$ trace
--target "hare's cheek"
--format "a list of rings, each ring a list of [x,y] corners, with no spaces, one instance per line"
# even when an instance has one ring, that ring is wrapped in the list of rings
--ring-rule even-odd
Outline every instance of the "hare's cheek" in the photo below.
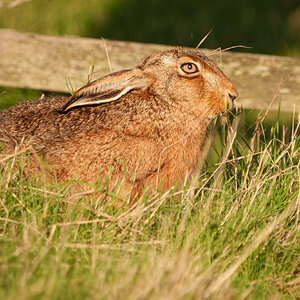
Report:
[[[170,97],[176,102],[180,102],[182,104],[184,103],[195,96],[193,92],[185,82],[176,82],[174,81],[169,83],[167,87],[167,92]]]

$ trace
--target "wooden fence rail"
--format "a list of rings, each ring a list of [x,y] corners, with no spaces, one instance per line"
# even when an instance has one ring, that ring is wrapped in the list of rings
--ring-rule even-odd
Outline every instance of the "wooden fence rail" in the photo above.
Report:
[[[170,48],[170,46],[85,38],[75,37],[59,37],[17,32],[5,29],[0,29],[0,85],[3,86],[35,89],[59,92],[69,92],[66,82],[69,77],[74,87],[79,88],[86,82],[90,66],[94,62],[95,66],[93,80],[110,72],[108,61],[109,55],[112,71],[133,67],[141,58],[159,50]],[[280,85],[280,90],[272,108],[277,109],[280,100],[282,111],[300,110],[300,60],[295,58],[232,52],[215,52],[211,57],[236,84],[239,92],[238,102],[245,108],[254,109],[266,109]],[[206,54],[211,54],[212,50],[200,49]]]

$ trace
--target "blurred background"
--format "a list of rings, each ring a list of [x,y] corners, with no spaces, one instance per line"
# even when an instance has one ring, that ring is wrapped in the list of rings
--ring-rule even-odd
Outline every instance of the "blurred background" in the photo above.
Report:
[[[201,47],[214,49],[220,47],[224,48],[240,44],[251,47],[251,49],[235,49],[238,51],[300,57],[300,0],[225,0],[221,1],[203,0],[87,0],[0,0],[0,27],[13,29],[24,32],[31,32],[54,35],[72,35],[86,37],[111,39],[195,47],[208,32],[214,29]],[[41,92],[37,91],[0,87],[0,110],[19,101],[41,97]],[[252,112],[247,112],[249,118]]]
[[[210,48],[225,47],[241,44],[253,47],[249,52],[285,55],[300,57],[300,0],[225,0],[221,1],[203,0],[87,0],[0,0],[0,27],[15,29],[21,31],[55,35],[78,35],[84,37],[104,38],[111,39],[196,47],[200,40],[212,29],[213,30],[203,47]]]

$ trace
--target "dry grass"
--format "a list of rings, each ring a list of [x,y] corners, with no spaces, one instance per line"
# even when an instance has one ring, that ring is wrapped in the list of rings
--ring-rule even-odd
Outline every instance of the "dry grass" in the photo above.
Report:
[[[30,299],[35,298],[68,299],[87,298],[110,299],[295,299],[300,296],[299,281],[300,267],[299,223],[300,201],[300,174],[299,119],[294,121],[291,132],[282,131],[276,124],[270,133],[266,132],[259,121],[248,143],[240,138],[238,126],[239,120],[235,117],[232,126],[216,129],[219,136],[212,145],[207,145],[211,155],[218,148],[219,162],[208,167],[204,164],[201,176],[189,185],[183,185],[181,190],[168,193],[164,195],[153,194],[151,198],[142,197],[134,206],[116,209],[113,203],[105,203],[106,191],[101,192],[96,199],[89,193],[69,196],[66,185],[42,186],[36,181],[23,178],[21,169],[14,173],[18,157],[1,157],[2,172],[0,194],[0,299]]]

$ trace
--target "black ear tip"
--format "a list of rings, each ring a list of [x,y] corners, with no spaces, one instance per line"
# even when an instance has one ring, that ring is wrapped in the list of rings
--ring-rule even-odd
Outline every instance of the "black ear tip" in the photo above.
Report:
[[[65,114],[68,110],[68,108],[67,108],[69,105],[69,100],[67,103],[63,105],[60,109],[57,110],[57,112],[61,114]]]
[[[62,108],[62,109],[55,110],[60,114],[66,114],[67,110],[66,110]]]
[[[62,107],[58,110],[60,114],[63,114],[68,112],[70,108],[71,104],[72,104],[78,100],[78,97],[74,97],[74,95],[72,96],[71,97],[67,99],[66,103],[64,103]]]
[[[55,109],[56,112],[60,114],[66,114],[68,111],[67,107],[65,106],[67,105],[63,105],[61,108]]]

